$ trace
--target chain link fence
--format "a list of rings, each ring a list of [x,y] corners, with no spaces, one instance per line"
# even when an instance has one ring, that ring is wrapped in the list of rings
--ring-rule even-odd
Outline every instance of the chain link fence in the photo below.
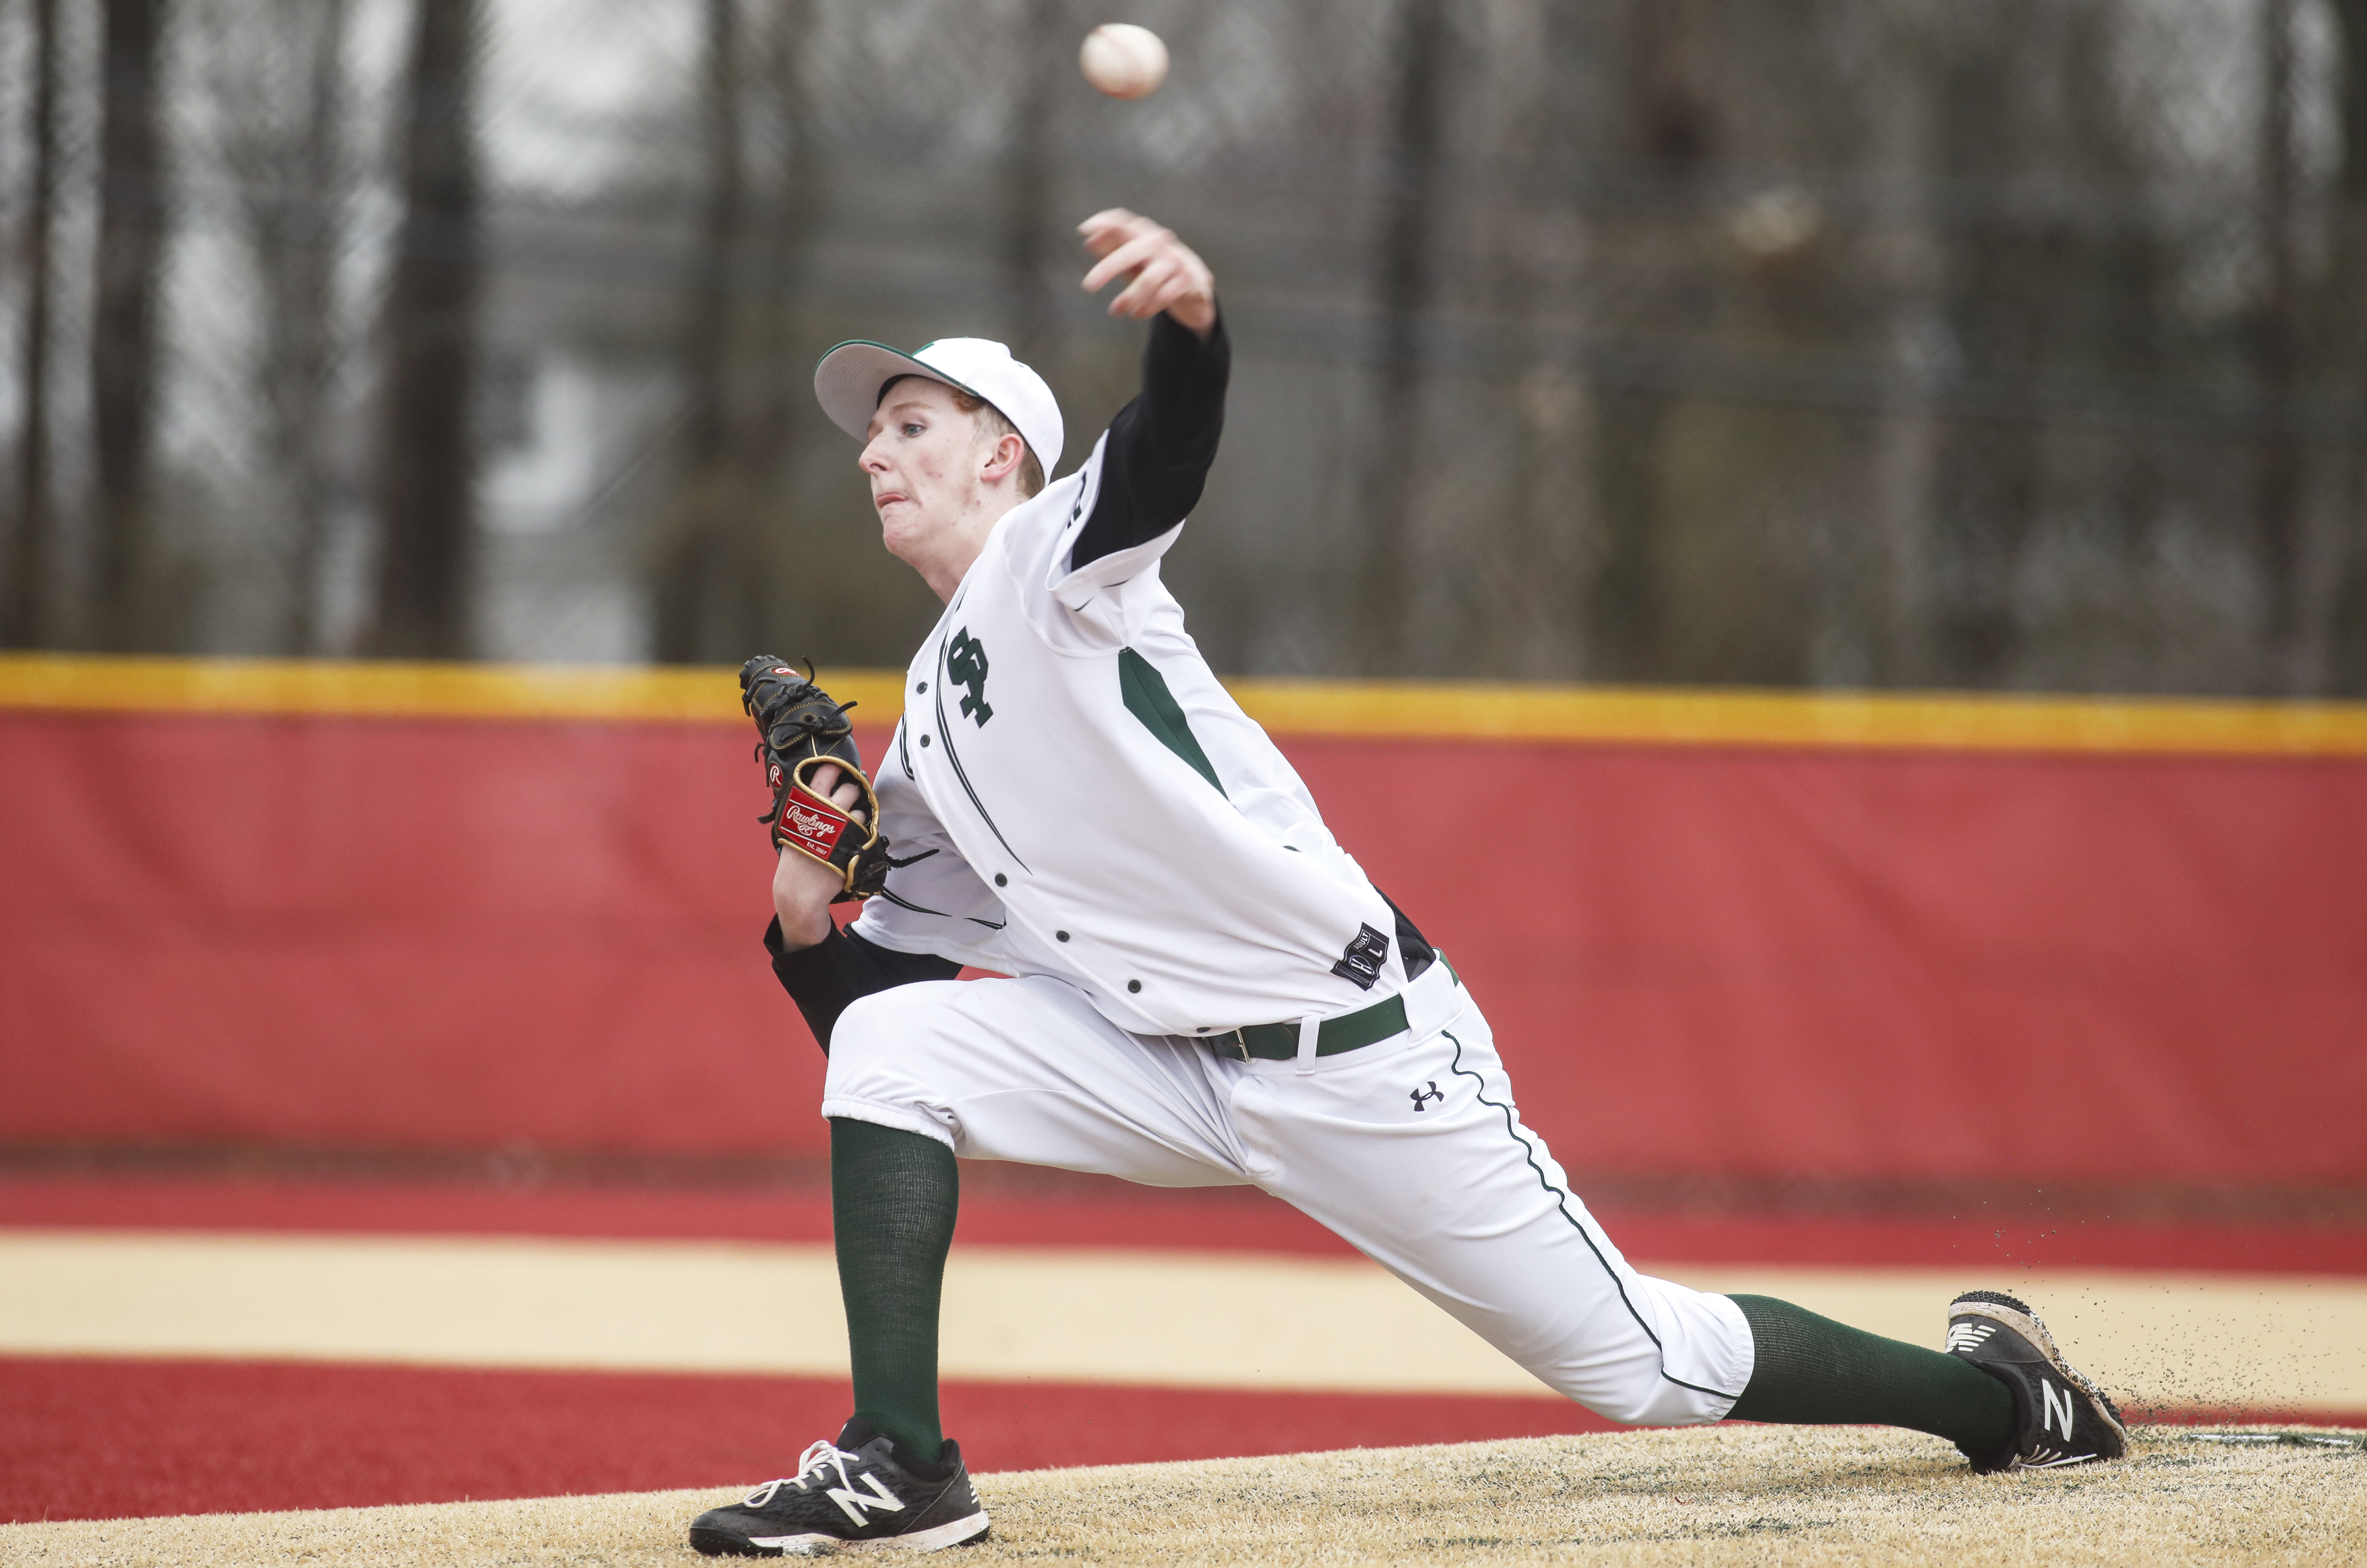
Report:
[[[731,662],[760,647],[839,664],[900,664],[936,605],[878,546],[850,445],[811,405],[811,361],[839,338],[1004,337],[1061,393],[1076,454],[1130,392],[1140,336],[1078,293],[1077,219],[1121,204],[1170,221],[1215,265],[1237,355],[1224,455],[1168,574],[1215,665],[1236,672],[2312,695],[2367,693],[2367,4],[2353,0],[1138,0],[1177,62],[1154,98],[1103,101],[1076,74],[1076,43],[1104,14],[1057,0],[16,0],[0,17],[0,174],[11,244],[0,380],[11,443],[0,606],[17,645]],[[108,122],[127,123],[122,13],[152,15],[156,158],[127,171]],[[101,236],[145,222],[163,236],[151,278],[108,281]],[[430,16],[464,29],[467,60],[422,74]],[[148,339],[108,327],[142,288],[156,305]],[[438,112],[470,133],[458,151],[421,136]],[[121,430],[127,344],[142,417]]]

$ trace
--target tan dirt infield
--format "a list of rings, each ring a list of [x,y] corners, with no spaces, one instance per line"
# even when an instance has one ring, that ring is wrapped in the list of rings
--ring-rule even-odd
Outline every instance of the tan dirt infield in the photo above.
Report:
[[[1440,1563],[1705,1564],[1932,1564],[1937,1568],[2071,1563],[2345,1563],[2367,1562],[2367,1442],[2323,1428],[2237,1444],[2203,1439],[2186,1427],[2141,1427],[2128,1461],[2058,1472],[1976,1477],[1938,1440],[1886,1429],[1745,1427],[1609,1434],[1454,1446],[999,1474],[980,1483],[995,1524],[989,1540],[934,1560],[955,1568],[1048,1559],[1084,1563],[1320,1562],[1413,1560]],[[0,1528],[0,1562],[29,1568],[443,1568],[576,1564],[622,1568],[700,1562],[683,1541],[690,1516],[737,1493],[693,1491],[309,1512],[24,1525]]]

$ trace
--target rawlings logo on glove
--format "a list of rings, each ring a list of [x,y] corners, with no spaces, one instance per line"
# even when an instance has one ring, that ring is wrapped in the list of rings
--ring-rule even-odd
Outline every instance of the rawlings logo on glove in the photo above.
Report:
[[[840,873],[845,886],[836,901],[866,897],[880,891],[890,865],[888,840],[878,832],[878,802],[861,763],[845,713],[853,705],[835,704],[810,678],[774,656],[761,655],[745,662],[740,675],[744,708],[756,723],[760,738],[754,751],[775,798],[764,817],[775,847],[794,850]],[[862,795],[858,806],[844,809],[812,786],[815,774],[827,764],[842,774],[832,785],[853,783]]]
[[[782,789],[783,771],[776,766],[767,770],[776,790],[776,809],[767,818],[776,846],[793,847],[824,863],[838,864],[834,857],[850,827],[865,840],[857,849],[868,848],[873,840],[865,825],[810,784],[810,776],[823,765],[844,766],[826,758],[808,758],[798,763],[792,788]],[[861,774],[847,774],[848,779],[859,781]],[[866,818],[877,813],[866,809]]]

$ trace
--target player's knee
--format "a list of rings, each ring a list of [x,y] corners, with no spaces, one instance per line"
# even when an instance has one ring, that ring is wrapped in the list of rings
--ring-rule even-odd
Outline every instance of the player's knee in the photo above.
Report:
[[[894,993],[885,992],[857,999],[843,1011],[833,1026],[825,1078],[825,1098],[854,1098],[868,1102],[903,1102],[915,1087],[911,1075],[889,1046],[899,1037],[901,1010],[888,1000]]]
[[[888,1053],[908,1061],[915,1056],[916,1048],[946,1032],[948,1019],[947,1007],[958,998],[960,987],[954,982],[923,982],[892,987],[857,998],[843,1010],[832,1028],[830,1079],[835,1082],[867,1063],[878,1062]]]
[[[832,1028],[831,1055],[834,1062],[844,1056],[858,1055],[873,1048],[878,1042],[893,1034],[898,1010],[894,1000],[897,991],[907,987],[897,987],[856,998],[842,1010]]]
[[[924,982],[893,987],[856,998],[841,1012],[832,1031],[832,1055],[844,1047],[864,1050],[886,1040],[909,1037],[916,1032],[933,1030],[947,998],[938,994],[952,987],[953,982]]]
[[[1637,1426],[1663,1424],[1656,1413],[1658,1390],[1631,1395],[1624,1392],[1607,1396],[1600,1395],[1581,1401],[1595,1415],[1622,1425]]]
[[[1709,1424],[1719,1420],[1731,1404],[1730,1397],[1664,1378],[1651,1386],[1623,1393],[1610,1401],[1589,1405],[1599,1415],[1625,1426],[1678,1427]]]
[[[957,1097],[961,1079],[958,1053],[957,1015],[948,1010],[946,998],[926,993],[961,989],[952,983],[923,982],[877,993],[849,1004],[835,1022],[823,1093],[825,1113],[878,1122],[951,1142],[949,1097]]]
[[[1614,1364],[1597,1363],[1578,1375],[1546,1379],[1553,1387],[1601,1417],[1625,1426],[1668,1427],[1705,1424],[1721,1418],[1731,1398],[1668,1376],[1657,1357],[1632,1359]]]

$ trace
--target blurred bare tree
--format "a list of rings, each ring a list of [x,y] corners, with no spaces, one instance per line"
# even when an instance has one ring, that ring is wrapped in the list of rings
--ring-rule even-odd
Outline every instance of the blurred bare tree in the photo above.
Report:
[[[1441,238],[1439,201],[1453,38],[1447,27],[1444,0],[1397,0],[1389,45],[1388,121],[1378,228],[1370,249],[1376,309],[1374,447],[1369,459],[1370,489],[1363,499],[1369,531],[1353,552],[1361,577],[1356,658],[1365,670],[1408,673],[1408,630],[1421,454],[1423,335],[1432,308],[1435,248]]]
[[[1072,9],[1065,0],[1023,0],[1010,51],[1016,56],[1009,79],[1012,95],[1003,155],[1001,235],[1004,298],[999,332],[1023,361],[1042,362],[1052,350],[1057,310],[1045,276],[1048,263],[1070,254],[1063,243],[1066,214],[1054,206],[1059,151],[1055,142],[1054,111],[1068,62],[1064,51],[1070,29],[1060,25]]]
[[[2292,431],[2294,400],[2301,389],[2304,321],[2303,237],[2300,231],[2301,167],[2295,84],[2297,0],[2260,0],[2258,21],[2260,70],[2259,147],[2259,219],[2263,279],[2250,325],[2250,356],[2258,385],[2263,427],[2254,446],[2251,505],[2265,601],[2262,684],[2271,691],[2286,689],[2304,675],[2302,660],[2302,538],[2305,451]]]
[[[30,147],[24,175],[25,195],[18,247],[24,277],[17,367],[19,411],[14,522],[5,612],[0,614],[0,643],[19,648],[43,647],[57,625],[51,612],[53,543],[50,469],[51,273],[59,135],[59,25],[57,0],[32,0],[29,13],[28,121],[24,133]]]
[[[89,344],[89,372],[94,479],[92,497],[94,556],[92,629],[99,647],[151,649],[177,641],[159,622],[174,611],[156,593],[151,491],[159,361],[157,307],[166,233],[167,180],[159,123],[164,112],[160,63],[165,0],[104,0],[98,220]]]
[[[737,376],[743,374],[745,302],[755,294],[749,268],[749,221],[743,101],[745,71],[739,0],[703,0],[704,39],[700,106],[706,187],[685,295],[680,373],[685,390],[676,518],[655,570],[654,653],[661,661],[726,661],[730,649],[748,643],[759,625],[761,578],[746,551],[748,513],[757,501],[741,482],[743,407],[735,394]]]
[[[2319,330],[2312,336],[2324,358],[2317,374],[2325,389],[2335,399],[2367,402],[2367,0],[2335,0],[2332,8],[2339,93],[2338,168],[2326,275],[2319,299]],[[2327,690],[2367,695],[2367,449],[2354,440],[2338,447],[2331,506],[2339,521],[2330,554]]]
[[[372,649],[392,655],[458,658],[472,651],[471,599],[478,472],[475,409],[482,235],[477,92],[482,27],[479,0],[417,0],[413,14],[400,166],[402,209],[381,327],[384,376],[377,479],[381,536]]]
[[[1226,449],[1188,541],[1163,566],[1218,666],[1252,672],[2290,694],[2367,693],[2367,0],[1140,0],[1176,58],[1172,82],[1138,104],[1098,98],[1073,69],[1085,16],[1064,0],[106,0],[93,13],[31,0],[0,14],[0,60],[15,75],[0,163],[10,202],[8,534],[0,553],[0,637],[16,643],[729,661],[760,646],[846,664],[898,661],[935,606],[878,547],[848,444],[805,390],[813,355],[838,338],[1002,334],[1051,378],[1072,423],[1071,462],[1129,390],[1139,338],[1074,291],[1076,218],[1120,203],[1173,222],[1217,267],[1238,359]]]
[[[660,537],[651,582],[655,658],[673,662],[734,662],[764,643],[771,630],[772,540],[783,531],[779,491],[796,426],[789,409],[796,350],[787,340],[787,304],[821,196],[806,72],[813,0],[774,0],[750,21],[738,0],[702,0],[698,152],[703,187],[683,294],[677,374],[684,390],[667,524]]]
[[[1679,533],[1665,479],[1677,401],[1660,378],[1638,374],[1630,355],[1681,333],[1704,312],[1704,289],[1716,281],[1693,256],[1696,214],[1723,130],[1702,74],[1713,21],[1692,0],[1622,0],[1610,39],[1627,68],[1604,86],[1613,98],[1600,133],[1637,189],[1579,192],[1588,205],[1633,204],[1614,231],[1603,233],[1607,272],[1620,286],[1615,310],[1596,310],[1598,333],[1611,344],[1626,338],[1637,347],[1602,355],[1595,385],[1594,476],[1600,552],[1584,606],[1591,670],[1612,679],[1644,679],[1667,662],[1673,547]]]
[[[341,348],[335,294],[336,269],[345,243],[349,166],[345,59],[351,7],[348,0],[271,0],[248,59],[267,63],[269,80],[250,84],[250,102],[283,97],[286,107],[239,149],[242,198],[265,310],[254,368],[255,399],[261,409],[267,478],[278,493],[286,588],[277,646],[294,655],[323,651],[321,589],[331,516],[338,489],[331,417]]]

